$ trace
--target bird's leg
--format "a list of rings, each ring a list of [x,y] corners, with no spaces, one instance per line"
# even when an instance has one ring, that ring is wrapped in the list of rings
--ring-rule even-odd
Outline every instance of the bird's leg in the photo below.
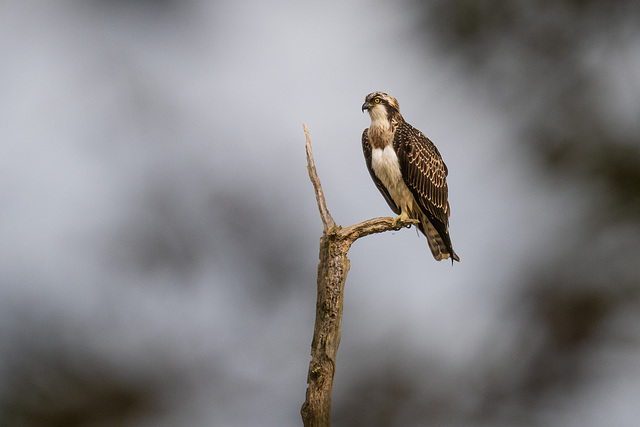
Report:
[[[394,219],[392,223],[392,227],[397,228],[399,228],[398,223],[402,222],[406,222],[410,220],[412,218],[410,218],[408,213],[402,210],[401,214],[394,218]]]

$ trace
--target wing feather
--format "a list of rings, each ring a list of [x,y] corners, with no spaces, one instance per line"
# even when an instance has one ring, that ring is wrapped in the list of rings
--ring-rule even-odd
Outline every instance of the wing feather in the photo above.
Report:
[[[420,207],[427,215],[441,223],[441,227],[434,223],[435,228],[441,228],[445,233],[448,223],[449,213],[448,200],[448,190],[446,181],[447,169],[435,145],[422,133],[407,123],[401,123],[396,130],[394,138],[394,147],[398,156],[401,172],[406,184],[411,191]]]
[[[448,170],[439,152],[433,143],[422,133],[405,122],[399,124],[395,132],[393,144],[398,158],[402,176],[422,212],[428,219],[427,223],[422,225],[421,229],[426,236],[433,254],[437,260],[450,257],[452,260],[461,261],[453,249],[448,230],[448,222],[450,211],[448,200],[448,190],[446,180]]]

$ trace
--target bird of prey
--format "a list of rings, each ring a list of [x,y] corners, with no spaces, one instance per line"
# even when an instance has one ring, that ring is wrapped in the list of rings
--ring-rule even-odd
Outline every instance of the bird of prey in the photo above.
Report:
[[[430,250],[436,260],[448,259],[460,261],[458,255],[454,252],[448,230],[448,222],[450,211],[446,179],[448,171],[437,148],[424,134],[407,123],[400,113],[398,101],[388,94],[377,91],[366,96],[362,111],[368,111],[372,124],[362,133],[362,145],[367,167],[374,182],[395,214],[394,224],[411,219],[419,220],[418,229],[426,236]]]

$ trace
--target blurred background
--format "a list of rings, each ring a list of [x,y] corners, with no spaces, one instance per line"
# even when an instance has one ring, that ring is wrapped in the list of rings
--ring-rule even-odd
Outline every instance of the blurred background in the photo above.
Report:
[[[335,426],[636,426],[640,413],[640,3],[633,0],[431,0],[326,2],[161,0],[7,0],[0,5],[0,426],[297,426],[301,421],[315,310],[318,245],[322,227],[306,170],[302,122],[310,128],[316,163],[332,215],[342,226],[391,213],[366,171],[359,139],[370,118],[359,109],[367,93],[380,89],[398,98],[405,119],[435,141],[449,168],[452,240],[462,263],[434,262],[424,239],[411,229],[367,237],[352,246],[333,400]]]

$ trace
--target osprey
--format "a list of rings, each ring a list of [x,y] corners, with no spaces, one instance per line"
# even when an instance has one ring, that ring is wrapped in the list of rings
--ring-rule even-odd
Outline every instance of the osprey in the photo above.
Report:
[[[393,97],[383,92],[374,92],[366,96],[362,111],[368,111],[371,118],[371,125],[362,133],[362,145],[367,167],[373,180],[394,213],[398,215],[394,220],[394,225],[401,220],[413,219],[419,221],[418,228],[426,237],[431,251],[436,260],[448,259],[460,261],[458,255],[454,252],[448,230],[448,222],[450,211],[446,178],[448,171],[435,145],[422,133],[407,123],[400,113],[398,101]]]

